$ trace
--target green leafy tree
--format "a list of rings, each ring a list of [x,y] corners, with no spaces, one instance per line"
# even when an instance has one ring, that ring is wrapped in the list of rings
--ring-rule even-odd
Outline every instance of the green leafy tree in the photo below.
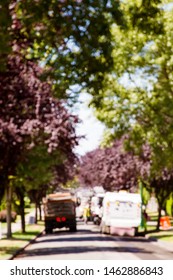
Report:
[[[17,178],[15,183],[13,187],[13,193],[15,193],[19,200],[20,204],[18,208],[21,215],[21,228],[24,233],[25,231],[25,216],[24,209],[25,205],[24,200],[25,197],[29,197],[31,201],[35,204],[35,223],[37,223],[38,217],[38,209],[40,218],[41,220],[41,208],[42,198],[49,192],[51,192],[56,189],[58,185],[65,184],[69,180],[73,178],[73,167],[77,159],[74,154],[68,153],[64,153],[58,148],[51,153],[52,154],[48,153],[46,146],[42,145],[37,145],[30,150],[26,150],[19,162],[16,173]]]
[[[0,39],[1,37],[0,44],[0,71],[3,70],[4,70],[6,62],[7,57],[10,52],[11,52],[11,48],[9,43],[11,38],[10,37],[10,29],[12,21],[10,13],[10,6],[9,8],[11,1],[9,0],[1,0],[0,7]]]
[[[90,0],[85,1],[81,0],[70,1],[38,0],[40,1],[30,0],[22,1],[13,0],[9,1],[4,1],[1,5],[5,23],[2,33],[5,33],[2,49],[5,50],[7,45],[11,51],[16,51],[21,53],[28,59],[32,59],[43,64],[47,67],[47,74],[54,78],[54,87],[57,96],[70,99],[75,97],[74,92],[79,91],[79,88],[88,87],[92,92],[97,91],[101,86],[104,75],[112,65],[112,46],[111,42],[112,38],[110,27],[113,22],[122,25],[124,24],[122,11],[120,11],[120,1]],[[77,83],[78,87],[71,87]],[[7,9],[8,21],[5,11]]]
[[[5,1],[3,0],[0,8],[2,15],[3,28],[0,29],[4,42],[0,48],[0,52],[7,54],[1,58],[6,60],[10,51],[22,53],[25,58],[32,59],[46,66],[47,72],[54,80],[53,86],[56,91],[56,95],[60,97],[71,99],[75,98],[77,93],[83,88],[87,88],[89,92],[93,94],[95,104],[99,104],[101,99],[100,92],[105,83],[104,76],[112,70],[115,56],[113,53],[114,48],[119,42],[119,34],[116,34],[111,30],[119,26],[120,30],[124,31],[127,38],[129,34],[129,28],[134,28],[143,32],[150,32],[153,34],[157,34],[162,31],[162,25],[159,16],[161,12],[159,5],[162,1],[150,1],[146,0],[140,1],[132,1],[97,0],[95,1],[89,0],[85,1],[81,0],[60,1],[48,0],[29,0],[23,1],[11,0]]]
[[[173,171],[172,171],[165,169],[158,175],[155,175],[155,177],[148,177],[146,180],[146,177],[141,178],[142,184],[145,190],[147,190],[150,194],[153,193],[154,193],[158,203],[158,213],[157,226],[157,230],[159,230],[160,226],[160,219],[162,214],[162,210],[165,210],[166,213],[167,204],[168,198],[169,200],[172,196],[173,192]]]
[[[118,25],[112,26],[112,33],[114,37],[114,49],[113,53],[114,65],[112,72],[105,76],[105,88],[100,91],[100,105],[93,103],[96,108],[96,116],[107,125],[108,131],[109,139],[113,139],[127,133],[130,135],[129,140],[129,149],[133,149],[138,153],[143,143],[149,143],[152,153],[152,168],[157,172],[166,166],[172,169],[172,150],[173,136],[172,132],[173,108],[173,94],[172,73],[173,69],[172,52],[173,35],[172,28],[173,10],[171,5],[167,4],[172,1],[137,1],[136,8],[138,7],[139,16],[135,20],[131,14],[131,9],[134,10],[134,1],[123,1],[124,15],[128,24],[127,29],[122,30]],[[149,8],[147,13],[147,3],[153,5],[153,9],[159,8],[159,12],[156,15],[155,20],[151,20],[144,22],[145,15],[150,17],[150,13]],[[149,23],[151,28],[147,28]]]
[[[20,203],[18,208],[21,216],[21,226],[22,232],[25,232],[25,202],[24,197],[30,197],[35,204],[36,211],[34,212],[37,214],[37,207],[40,209],[40,202],[43,196],[45,195],[53,176],[53,165],[55,161],[54,157],[48,153],[46,147],[42,145],[36,145],[32,150],[26,151],[20,160],[18,164],[16,172],[18,180],[15,185],[13,191],[18,198]],[[35,215],[35,220],[37,223],[37,215]]]

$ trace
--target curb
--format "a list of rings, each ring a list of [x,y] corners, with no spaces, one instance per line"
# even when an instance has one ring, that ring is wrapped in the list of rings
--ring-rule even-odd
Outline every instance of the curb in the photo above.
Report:
[[[34,242],[37,238],[43,234],[44,230],[42,230],[42,231],[27,243],[26,245],[19,249],[9,258],[6,260],[12,260],[18,255],[26,249],[30,244],[34,243]]]
[[[146,240],[147,238],[150,242],[151,241],[152,244],[161,247],[159,248],[163,248],[169,252],[173,253],[173,242],[162,241],[157,239],[158,238],[152,237],[147,237],[146,235]]]

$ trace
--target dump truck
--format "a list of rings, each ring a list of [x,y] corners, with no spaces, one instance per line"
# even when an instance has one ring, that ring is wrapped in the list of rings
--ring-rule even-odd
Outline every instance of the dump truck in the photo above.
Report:
[[[70,193],[65,193],[61,192],[63,193],[55,193],[47,195],[43,200],[44,217],[45,225],[45,230],[46,234],[48,233],[52,233],[54,229],[59,228],[63,228],[63,227],[67,228],[71,231],[76,231],[76,218],[75,201]]]
[[[137,193],[130,193],[122,191],[118,192],[107,192],[104,197],[103,201],[102,210],[102,215],[100,227],[100,231],[103,233],[123,235],[136,235],[138,234],[138,230],[141,224],[142,215],[141,212],[141,195]]]

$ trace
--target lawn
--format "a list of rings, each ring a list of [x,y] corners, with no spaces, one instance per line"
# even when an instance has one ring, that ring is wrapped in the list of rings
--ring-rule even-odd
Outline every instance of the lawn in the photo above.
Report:
[[[157,234],[152,234],[150,237],[160,240],[164,241],[173,242],[173,231],[171,232],[165,231],[167,232],[159,232],[158,234],[156,233]]]
[[[26,233],[24,233],[24,234],[19,231],[13,233],[13,237],[10,239],[8,239],[4,238],[0,240],[0,260],[3,260],[8,259],[18,250],[19,250],[27,245],[29,241],[33,240],[39,233],[43,231],[44,227],[44,226],[43,222],[39,222],[38,224],[26,225]]]
[[[171,228],[169,229],[162,230],[161,227],[159,231],[156,231],[157,219],[158,218],[157,213],[156,213],[149,215],[150,219],[147,225],[147,237],[149,237],[157,239],[162,241],[173,242],[173,218],[171,217],[169,217],[170,222],[171,224]]]

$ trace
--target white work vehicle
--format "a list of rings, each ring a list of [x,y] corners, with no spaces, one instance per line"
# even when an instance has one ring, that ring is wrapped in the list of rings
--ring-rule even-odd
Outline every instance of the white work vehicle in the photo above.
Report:
[[[100,226],[100,230],[103,234],[104,233],[123,235],[136,235],[138,231],[138,228],[141,224],[141,203],[142,203],[140,194],[136,193],[130,193],[121,191],[119,192],[107,192],[104,197],[103,201],[102,212],[102,217]]]

